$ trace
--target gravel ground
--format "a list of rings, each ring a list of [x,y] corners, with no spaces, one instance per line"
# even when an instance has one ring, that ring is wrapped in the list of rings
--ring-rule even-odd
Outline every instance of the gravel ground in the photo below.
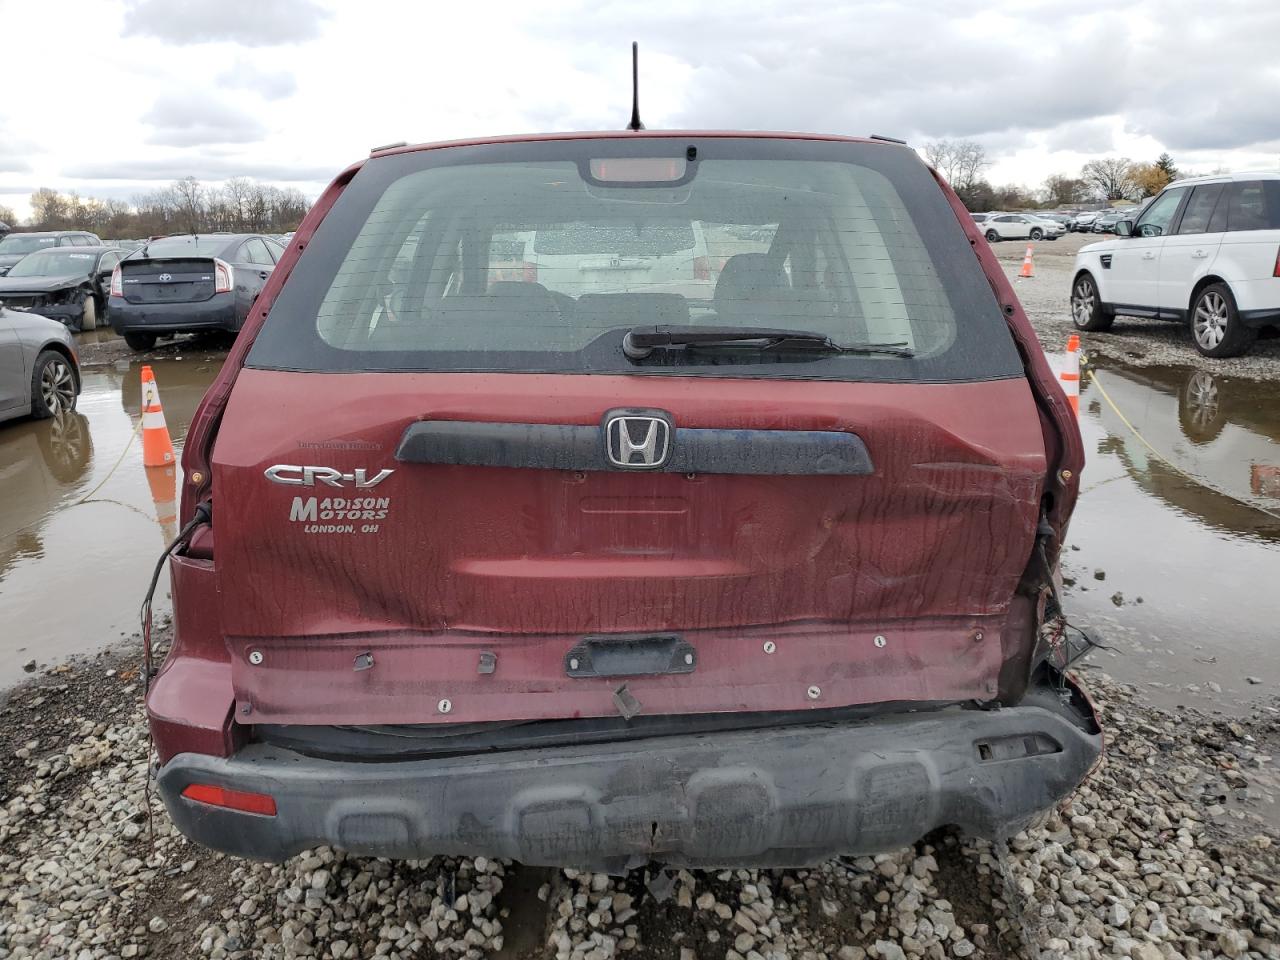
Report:
[[[1194,366],[1214,372],[1255,379],[1280,379],[1280,337],[1272,333],[1256,341],[1250,352],[1241,357],[1218,360],[1202,357],[1193,346],[1189,331],[1181,324],[1119,316],[1109,332],[1080,334],[1085,352],[1110,357],[1135,366],[1170,365]],[[1069,300],[1075,254],[1082,246],[1102,238],[1086,234],[1070,234],[1058,240],[1035,243],[1034,278],[1017,279],[1027,243],[1019,241],[1002,241],[992,245],[1047,352],[1061,351],[1069,335],[1077,332],[1071,322]]]
[[[636,872],[626,877],[536,869],[485,859],[389,862],[318,848],[279,866],[242,862],[195,847],[174,832],[153,795],[154,848],[149,841],[144,789],[147,743],[133,650],[56,668],[3,695],[0,714],[0,958],[212,957],[216,958],[361,957],[519,958],[523,960],[606,960],[619,954],[645,960],[838,960],[970,957],[1280,958],[1280,838],[1259,824],[1251,811],[1258,783],[1274,784],[1274,756],[1280,749],[1280,708],[1271,705],[1247,720],[1226,720],[1186,710],[1175,716],[1152,709],[1135,692],[1090,669],[1087,682],[1108,725],[1108,759],[1079,792],[1039,829],[1015,836],[1006,848],[941,832],[894,854],[831,861],[808,871]]]

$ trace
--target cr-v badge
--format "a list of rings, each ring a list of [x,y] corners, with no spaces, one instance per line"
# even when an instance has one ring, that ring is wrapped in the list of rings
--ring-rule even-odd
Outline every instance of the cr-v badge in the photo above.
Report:
[[[273,482],[288,485],[316,486],[317,482],[333,487],[340,487],[351,482],[357,488],[372,488],[394,473],[394,469],[381,469],[371,477],[365,468],[358,468],[346,473],[333,468],[317,466],[284,464],[277,464],[265,469],[264,476]]]

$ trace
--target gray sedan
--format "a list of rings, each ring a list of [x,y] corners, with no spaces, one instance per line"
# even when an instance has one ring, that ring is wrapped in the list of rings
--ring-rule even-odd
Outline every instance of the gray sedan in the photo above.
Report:
[[[0,307],[0,421],[28,415],[38,419],[51,417],[74,410],[81,385],[76,346],[71,333],[62,323],[33,313]]]

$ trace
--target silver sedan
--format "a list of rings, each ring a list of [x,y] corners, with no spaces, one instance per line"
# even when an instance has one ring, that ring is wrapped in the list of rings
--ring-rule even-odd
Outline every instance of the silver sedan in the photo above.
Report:
[[[74,410],[81,385],[76,346],[71,332],[60,322],[29,312],[5,309],[0,305],[0,421],[29,415],[38,419],[52,417]]]

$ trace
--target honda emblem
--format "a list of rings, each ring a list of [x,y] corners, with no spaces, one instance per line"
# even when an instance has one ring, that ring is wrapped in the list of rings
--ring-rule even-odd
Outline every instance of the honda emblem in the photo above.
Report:
[[[662,467],[669,457],[671,446],[671,426],[668,420],[659,416],[619,414],[605,416],[604,435],[607,460],[614,467],[633,469],[656,469]]]

